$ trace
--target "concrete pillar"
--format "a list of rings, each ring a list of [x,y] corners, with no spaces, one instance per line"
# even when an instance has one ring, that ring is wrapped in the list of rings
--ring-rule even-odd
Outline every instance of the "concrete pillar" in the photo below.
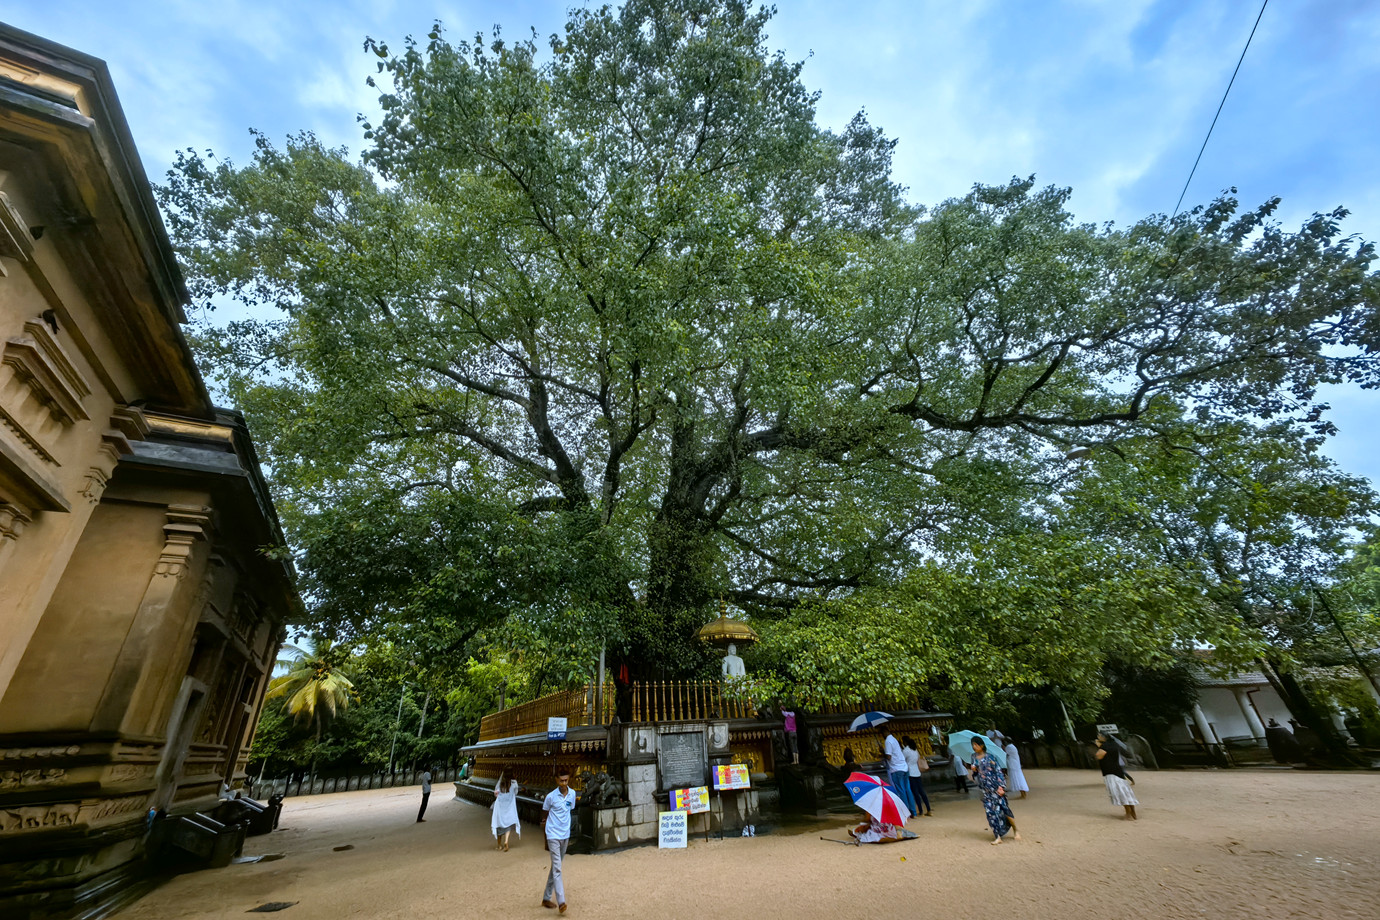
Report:
[[[1235,687],[1234,694],[1252,735],[1258,743],[1264,741],[1266,737],[1264,726],[1255,710],[1245,687]]]
[[[1201,740],[1206,744],[1211,745],[1217,743],[1217,739],[1205,715],[1199,704],[1195,703],[1192,710],[1192,716],[1199,733]]]
[[[189,616],[183,608],[189,605],[191,590],[183,587],[184,577],[193,566],[198,547],[203,546],[209,535],[210,509],[198,506],[169,505],[164,529],[166,542],[142,599],[133,624],[127,634],[91,725],[92,731],[110,731],[130,727],[135,723],[145,730],[150,711],[158,708],[155,701],[145,700],[158,686],[162,673],[147,667],[147,661],[154,660],[167,635],[182,625],[176,621],[178,614]]]

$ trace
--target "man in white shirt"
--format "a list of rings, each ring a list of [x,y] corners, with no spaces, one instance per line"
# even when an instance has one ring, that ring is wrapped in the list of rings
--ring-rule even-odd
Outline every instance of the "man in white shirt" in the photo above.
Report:
[[[906,804],[912,815],[916,813],[917,807],[910,787],[908,767],[901,744],[892,733],[888,732],[884,741],[884,750],[890,782],[895,792]]]
[[[562,873],[562,863],[567,851],[572,824],[572,813],[578,795],[569,787],[569,769],[562,768],[557,776],[558,786],[546,795],[543,806],[543,826],[547,849],[550,855],[550,868],[542,902],[542,907],[557,908],[563,914],[567,908]]]
[[[417,819],[417,823],[422,823],[425,819],[423,817],[427,807],[428,800],[432,790],[432,776],[428,769],[422,773],[422,799]]]

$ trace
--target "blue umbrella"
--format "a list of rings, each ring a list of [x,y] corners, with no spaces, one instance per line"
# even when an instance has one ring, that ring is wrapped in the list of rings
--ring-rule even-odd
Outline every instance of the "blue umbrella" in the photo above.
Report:
[[[878,711],[870,711],[862,714],[853,720],[849,728],[850,732],[858,730],[865,727],[873,727],[881,724],[893,718],[890,714]]]
[[[992,757],[996,762],[998,766],[1004,769],[1007,765],[1006,755],[999,745],[984,735],[966,730],[949,733],[948,742],[951,751],[959,756],[965,763],[972,764],[974,757],[972,739],[976,738],[985,744],[988,756]]]

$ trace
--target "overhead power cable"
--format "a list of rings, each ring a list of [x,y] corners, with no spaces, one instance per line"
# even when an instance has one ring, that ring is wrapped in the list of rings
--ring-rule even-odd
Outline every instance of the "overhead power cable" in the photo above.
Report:
[[[1171,218],[1177,215],[1202,156],[1241,66],[1269,0],[1264,0],[1259,13],[1242,51],[1227,87],[1188,177],[1182,190]]]

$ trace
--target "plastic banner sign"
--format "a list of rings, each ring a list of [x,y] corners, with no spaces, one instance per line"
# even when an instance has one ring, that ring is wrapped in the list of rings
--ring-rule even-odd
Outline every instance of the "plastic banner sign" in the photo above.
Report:
[[[750,783],[749,770],[747,764],[731,764],[727,765],[716,765],[713,769],[713,782],[715,790],[729,790],[750,789]]]
[[[688,813],[684,811],[659,812],[658,843],[659,848],[686,848],[688,843]]]
[[[670,791],[670,806],[672,810],[688,812],[692,814],[710,811],[709,796],[709,790],[706,786]]]
[[[548,717],[547,736],[549,740],[559,741],[566,739],[567,725],[568,721],[566,717]]]

